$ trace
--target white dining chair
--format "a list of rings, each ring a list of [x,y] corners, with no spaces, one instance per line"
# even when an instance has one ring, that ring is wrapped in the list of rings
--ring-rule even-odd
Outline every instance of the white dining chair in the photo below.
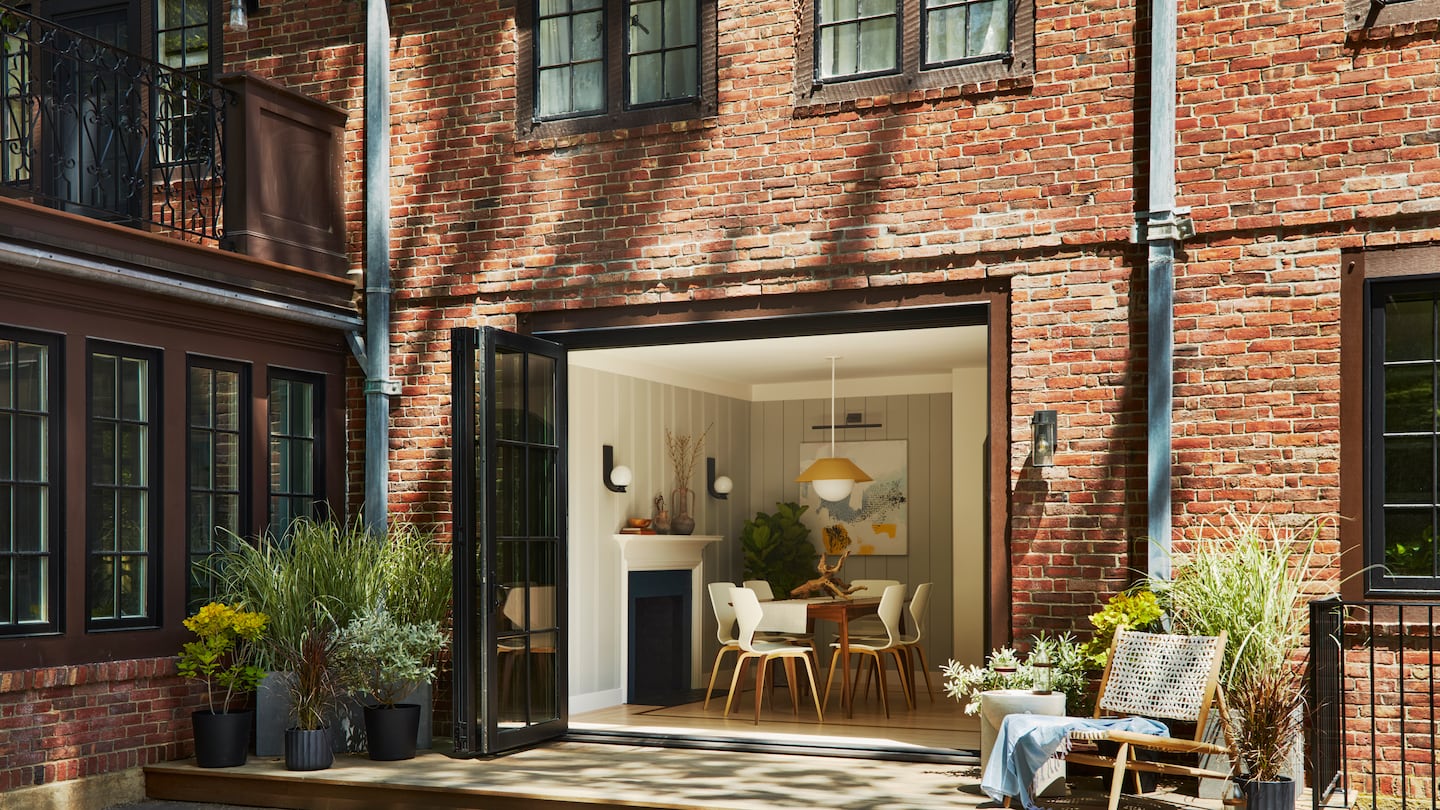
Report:
[[[873,660],[878,681],[878,689],[885,716],[889,717],[888,701],[884,662],[884,655],[888,654],[894,658],[908,707],[914,708],[907,685],[899,628],[901,611],[906,593],[906,587],[899,583],[885,588],[878,609],[878,614],[885,631],[884,636],[871,639],[856,638],[852,634],[848,647],[849,653]],[[827,677],[825,704],[827,705],[836,665],[849,666],[848,662],[839,662],[839,643],[831,643],[832,655]],[[851,693],[847,698],[853,705],[855,689],[859,682],[858,671],[856,678],[851,680]]]
[[[873,598],[880,597],[886,588],[892,585],[901,584],[899,580],[887,579],[858,579],[850,581],[850,586],[858,589],[850,594],[851,598]],[[868,637],[883,636],[885,631],[883,626],[878,618],[873,616],[865,616],[854,619],[850,624],[850,634],[852,638],[860,636]]]
[[[772,587],[767,580],[744,580],[741,586],[755,592],[756,596],[759,601],[771,601],[775,599]]]
[[[922,642],[928,615],[928,604],[932,583],[922,583],[916,587],[908,606],[910,622],[905,632],[901,634],[900,645],[906,657],[906,669],[912,689],[917,685],[913,676],[914,668],[914,656],[918,656],[925,678],[931,702],[936,701],[928,663]],[[882,637],[872,636],[864,636],[858,637],[852,634],[852,644],[856,640],[872,643],[882,641]]]
[[[816,682],[813,647],[762,640],[756,637],[756,629],[763,617],[763,609],[754,591],[742,587],[732,588],[730,596],[736,615],[739,631],[737,640],[742,652],[736,664],[725,709],[727,717],[730,712],[746,662],[751,659],[758,661],[755,682],[755,698],[754,721],[758,723],[767,666],[772,659],[782,659],[785,663],[793,710],[798,718],[799,704],[794,660],[799,658],[804,664],[818,718],[823,723],[823,711]]]
[[[731,582],[713,582],[707,586],[717,625],[717,640],[722,644],[715,657],[706,693],[703,709],[707,709],[722,660],[725,654],[732,651],[738,653],[742,652],[735,630],[737,619],[731,599],[731,592],[735,587]]]

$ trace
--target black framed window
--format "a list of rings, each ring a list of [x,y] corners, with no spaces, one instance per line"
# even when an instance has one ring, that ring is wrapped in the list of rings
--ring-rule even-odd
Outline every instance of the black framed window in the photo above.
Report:
[[[321,438],[323,430],[322,376],[302,372],[271,369],[268,400],[269,484],[269,503],[268,518],[272,533],[282,534],[295,519],[302,517],[323,518],[323,475]]]
[[[249,534],[246,518],[249,474],[249,368],[242,364],[205,358],[191,357],[187,368],[187,612],[192,612],[213,599],[215,592],[213,557],[236,538]]]
[[[159,462],[161,425],[157,392],[161,357],[159,351],[91,340],[87,353],[88,412],[87,469],[87,614],[90,625],[98,628],[152,626],[159,616],[160,516]]]
[[[59,473],[61,410],[60,372],[61,342],[58,336],[0,327],[0,635],[45,634],[59,630],[59,577],[61,562],[58,545],[62,535],[61,490],[53,484],[64,479]]]
[[[520,119],[523,127],[543,130],[534,134],[553,135],[696,118],[713,111],[715,95],[714,0],[528,0],[522,4],[519,23],[521,60]]]
[[[1376,592],[1440,592],[1440,549],[1436,549],[1440,526],[1440,380],[1440,281],[1372,283],[1368,303],[1369,333],[1367,371],[1367,477],[1366,554],[1368,586]]]
[[[804,18],[810,21],[797,39],[796,97],[800,103],[828,103],[870,96],[890,96],[913,91],[1022,78],[1033,76],[1034,5],[1024,0],[798,0]]]
[[[202,82],[210,82],[215,72],[214,55],[218,53],[218,27],[211,24],[214,10],[211,0],[155,0],[153,43],[155,59],[177,72],[157,74],[154,91],[156,162],[163,165],[209,158],[213,148],[210,93]]]

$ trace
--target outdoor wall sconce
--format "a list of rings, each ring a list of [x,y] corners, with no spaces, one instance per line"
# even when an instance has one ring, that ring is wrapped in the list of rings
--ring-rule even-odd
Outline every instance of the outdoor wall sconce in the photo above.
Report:
[[[614,447],[607,444],[602,447],[602,462],[603,480],[606,488],[613,492],[625,492],[633,480],[632,471],[626,466],[614,466]]]
[[[1040,410],[1035,412],[1031,422],[1032,432],[1032,464],[1036,467],[1045,467],[1054,465],[1054,457],[1057,438],[1057,410]]]
[[[728,499],[728,495],[733,489],[733,481],[727,476],[716,476],[716,460],[712,457],[707,457],[707,489],[710,497],[723,500]]]

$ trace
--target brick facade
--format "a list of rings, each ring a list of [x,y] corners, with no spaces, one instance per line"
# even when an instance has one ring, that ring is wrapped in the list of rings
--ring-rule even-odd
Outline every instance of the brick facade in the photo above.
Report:
[[[1145,247],[1130,243],[1137,210],[1146,209],[1149,11],[1130,2],[1036,0],[1033,72],[1029,79],[812,105],[795,94],[797,4],[789,0],[719,2],[717,109],[698,120],[540,140],[516,128],[517,36],[513,3],[416,1],[393,5],[394,374],[403,383],[391,425],[392,512],[448,523],[448,328],[464,324],[514,327],[526,312],[724,299],[740,303],[779,294],[943,284],[964,292],[996,279],[1008,285],[1009,436],[993,437],[1009,458],[1007,527],[1015,635],[1086,627],[1084,617],[1132,578],[1145,559]],[[1440,45],[1435,21],[1351,32],[1341,3],[1181,0],[1179,9],[1177,203],[1190,209],[1197,231],[1176,257],[1174,507],[1177,537],[1195,537],[1231,509],[1298,518],[1339,513],[1341,498],[1341,251],[1440,242]],[[123,719],[115,732],[64,757],[35,741],[0,758],[0,789],[62,778],[188,754],[180,686],[163,660],[62,670],[77,687],[42,686],[34,672],[5,673],[0,724],[43,711],[57,726],[97,712]],[[347,110],[347,215],[353,272],[360,270],[363,3],[265,3],[243,35],[226,31],[227,68],[250,71]],[[1025,464],[1030,417],[1038,408],[1060,411],[1058,465],[1040,470]],[[1326,535],[1316,579],[1333,579],[1360,566],[1337,562],[1348,524]],[[364,433],[359,382],[351,379],[351,461],[358,460]],[[350,493],[360,492],[361,464],[351,463]]]
[[[0,672],[0,793],[26,787],[46,785],[193,756],[190,714],[202,704],[201,692],[193,682],[177,677],[173,657]]]

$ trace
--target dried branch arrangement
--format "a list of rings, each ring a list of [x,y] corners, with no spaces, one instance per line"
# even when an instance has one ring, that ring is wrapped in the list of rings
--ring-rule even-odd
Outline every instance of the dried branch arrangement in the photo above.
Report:
[[[694,440],[690,434],[675,434],[667,427],[665,431],[665,441],[667,453],[670,459],[674,473],[677,487],[687,489],[695,466],[709,432],[713,426],[713,422]]]

